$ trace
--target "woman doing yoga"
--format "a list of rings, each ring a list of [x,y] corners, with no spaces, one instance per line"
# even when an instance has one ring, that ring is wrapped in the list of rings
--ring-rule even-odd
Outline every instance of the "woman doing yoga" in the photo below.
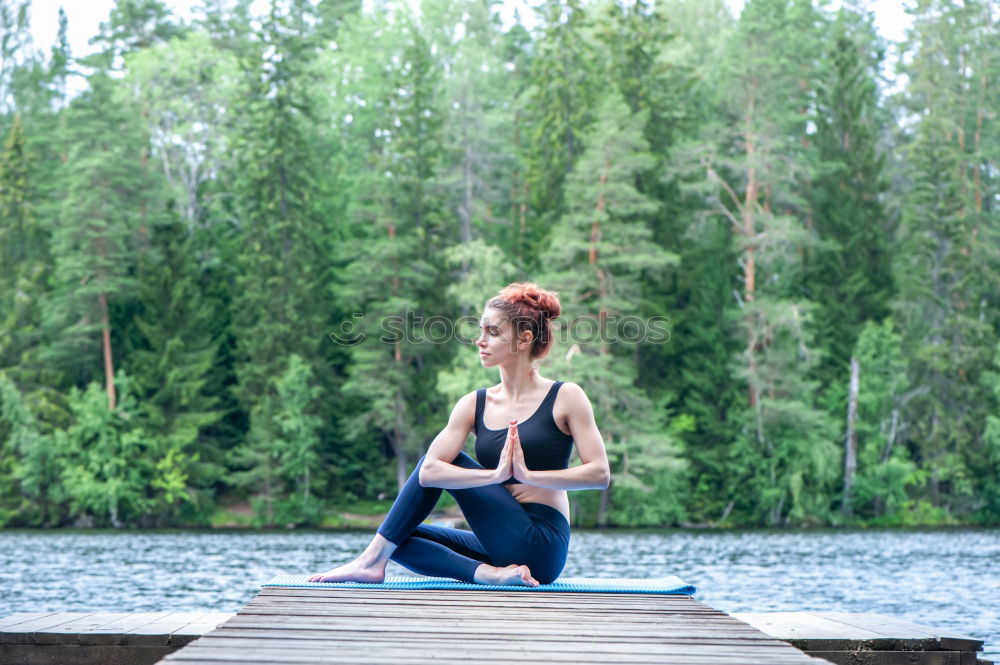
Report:
[[[606,452],[588,397],[577,384],[550,380],[539,376],[536,363],[551,347],[551,320],[561,313],[556,294],[529,283],[513,283],[487,302],[481,321],[477,345],[483,367],[499,367],[501,384],[465,394],[455,405],[445,428],[437,435],[409,477],[370,544],[354,561],[308,578],[315,582],[383,582],[388,559],[422,575],[452,578],[471,583],[533,586],[554,582],[565,565],[570,537],[568,490],[603,489],[609,485],[610,473]],[[453,495],[472,531],[423,524],[444,489]],[[478,462],[462,450],[469,432],[475,432],[475,451]],[[568,468],[573,443],[583,464]]]

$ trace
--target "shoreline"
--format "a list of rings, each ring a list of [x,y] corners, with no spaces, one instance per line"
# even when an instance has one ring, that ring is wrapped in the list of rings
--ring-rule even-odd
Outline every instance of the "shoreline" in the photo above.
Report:
[[[331,533],[356,531],[377,528],[385,518],[386,514],[373,515],[349,513],[339,513],[340,524],[316,525],[261,526],[237,523],[155,526],[125,526],[121,527],[68,525],[64,526],[13,526],[0,529],[0,533],[29,532],[142,533],[169,532],[264,532],[285,533],[298,531]],[[799,526],[741,526],[695,525],[689,524],[678,526],[573,526],[573,531],[608,532],[667,532],[690,533],[827,533],[904,532],[995,531],[1000,530],[1000,524],[960,524],[890,525],[859,525],[837,526],[821,525]],[[460,512],[432,512],[427,522],[455,528],[470,529]]]

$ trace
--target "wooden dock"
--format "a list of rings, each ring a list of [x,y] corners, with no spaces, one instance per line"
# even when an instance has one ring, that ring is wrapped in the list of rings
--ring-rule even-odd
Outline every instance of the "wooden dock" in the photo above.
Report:
[[[990,661],[978,657],[984,642],[969,636],[950,632],[884,615],[867,613],[823,612],[765,612],[761,613],[736,613],[733,617],[744,621],[772,636],[787,642],[809,654],[839,665],[993,665]]]
[[[222,625],[163,659],[163,665],[238,663],[244,664],[385,663],[426,663],[466,665],[473,663],[652,663],[704,665],[784,665],[829,663],[812,658],[785,642],[687,596],[652,594],[450,590],[328,589],[265,587],[260,594]]]
[[[397,662],[523,662],[545,660],[556,662],[663,663],[834,663],[838,665],[991,665],[980,657],[984,641],[883,615],[834,612],[780,612],[723,614],[688,597],[646,594],[425,591],[267,588],[237,615],[216,612],[98,613],[23,613],[0,618],[0,665],[152,665],[157,662],[216,663],[243,661],[248,663]]]
[[[0,665],[146,665],[154,663],[223,623],[234,614],[218,612],[98,613],[45,612],[41,613],[20,613],[0,618]]]

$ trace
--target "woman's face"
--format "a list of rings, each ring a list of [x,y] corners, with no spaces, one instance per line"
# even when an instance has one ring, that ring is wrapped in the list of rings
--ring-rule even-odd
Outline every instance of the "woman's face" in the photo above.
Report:
[[[493,308],[487,308],[480,320],[480,334],[476,342],[479,349],[481,363],[485,367],[491,367],[501,365],[510,358],[526,351],[528,346],[523,339],[519,346],[513,338],[511,322],[498,310]],[[530,337],[530,333],[526,336]]]

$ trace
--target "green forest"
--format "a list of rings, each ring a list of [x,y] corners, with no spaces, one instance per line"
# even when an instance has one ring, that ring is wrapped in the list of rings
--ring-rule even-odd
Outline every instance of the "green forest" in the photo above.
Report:
[[[607,491],[569,492],[576,526],[905,526],[1000,523],[1000,36],[997,0],[916,0],[905,40],[890,44],[862,5],[814,0],[749,0],[736,17],[722,0],[552,0],[514,13],[489,0],[376,1],[296,0],[207,0],[183,18],[161,0],[119,0],[83,55],[71,52],[64,12],[55,44],[34,44],[25,0],[0,0],[0,527],[343,526],[345,513],[384,512],[462,394],[500,380],[480,364],[473,341],[485,301],[512,281],[532,281],[559,294],[564,309],[541,375],[580,384],[591,399],[614,475]]]

